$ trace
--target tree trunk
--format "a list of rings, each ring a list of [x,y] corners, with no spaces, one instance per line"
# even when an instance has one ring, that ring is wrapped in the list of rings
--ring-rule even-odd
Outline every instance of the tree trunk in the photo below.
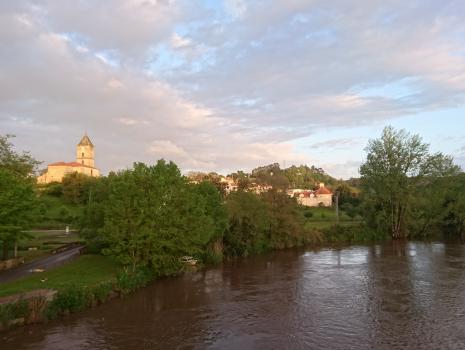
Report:
[[[3,257],[2,255],[3,260],[7,260],[8,258],[8,242],[3,242]]]
[[[16,240],[14,243],[14,258],[18,258],[17,257],[18,244]]]

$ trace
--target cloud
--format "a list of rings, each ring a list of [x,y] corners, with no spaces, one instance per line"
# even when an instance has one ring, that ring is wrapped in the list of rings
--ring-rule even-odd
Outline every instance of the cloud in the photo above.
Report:
[[[361,143],[357,140],[356,140],[349,138],[343,138],[339,139],[332,139],[325,141],[314,143],[310,145],[310,148],[313,149],[325,148],[334,149],[343,149],[351,146],[358,145]]]
[[[174,158],[183,169],[228,171],[284,161],[289,165],[316,161],[295,149],[296,140],[328,130],[383,124],[392,119],[423,112],[463,106],[465,102],[464,5],[460,2],[411,1],[408,5],[401,1],[255,1],[194,2],[165,0],[117,0],[110,2],[76,2],[73,6],[54,0],[35,1],[20,0],[0,3],[0,130],[16,134],[23,148],[34,150],[36,157],[47,162],[69,159],[74,153],[74,145],[86,129],[97,146],[97,163],[104,171],[127,167],[135,160],[151,162],[158,157]],[[313,148],[358,149],[359,145],[347,139],[332,137],[314,144]],[[349,158],[346,165],[336,160],[325,165],[329,173],[355,175],[355,160]]]

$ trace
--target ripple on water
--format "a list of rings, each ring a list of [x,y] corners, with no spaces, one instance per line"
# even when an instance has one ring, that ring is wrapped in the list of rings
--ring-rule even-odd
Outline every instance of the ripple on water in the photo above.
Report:
[[[160,280],[128,297],[64,319],[13,331],[3,338],[0,350],[21,349],[130,349],[137,348],[192,349],[465,349],[465,251],[463,245],[408,243],[332,249],[303,253],[287,251],[239,260],[221,267],[176,278]]]

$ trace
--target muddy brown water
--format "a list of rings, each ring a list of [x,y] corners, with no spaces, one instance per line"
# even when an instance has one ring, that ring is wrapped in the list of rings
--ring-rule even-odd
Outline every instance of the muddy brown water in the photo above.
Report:
[[[44,324],[31,326],[0,335],[0,349],[223,349],[465,349],[465,246],[458,244],[409,242],[405,243],[352,247],[314,251],[283,251],[262,256],[238,260],[219,267],[174,278],[159,280],[126,298],[114,300],[102,306]]]

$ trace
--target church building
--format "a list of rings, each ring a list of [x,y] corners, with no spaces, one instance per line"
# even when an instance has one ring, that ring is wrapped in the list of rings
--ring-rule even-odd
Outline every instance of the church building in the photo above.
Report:
[[[99,169],[95,168],[94,153],[94,146],[86,133],[76,147],[76,161],[72,162],[59,162],[48,164],[47,171],[45,172],[36,179],[39,184],[45,184],[53,182],[62,182],[64,175],[76,172],[90,176],[99,177],[100,173]]]

